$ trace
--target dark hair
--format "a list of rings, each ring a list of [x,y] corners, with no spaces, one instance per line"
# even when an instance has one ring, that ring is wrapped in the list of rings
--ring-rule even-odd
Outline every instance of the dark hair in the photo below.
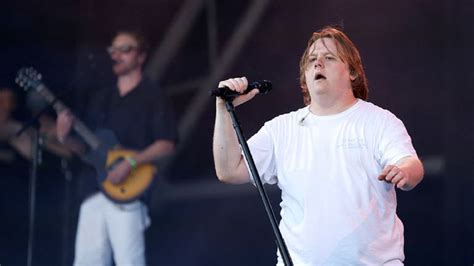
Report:
[[[362,64],[360,55],[358,50],[352,41],[348,37],[347,35],[340,30],[330,26],[328,26],[316,32],[314,32],[308,42],[306,49],[301,58],[300,63],[300,84],[302,91],[305,105],[309,105],[311,100],[307,86],[305,76],[305,71],[307,67],[310,53],[311,53],[310,48],[318,39],[327,38],[334,40],[339,54],[342,61],[348,63],[350,74],[356,78],[351,81],[352,90],[355,97],[365,100],[368,100],[368,83]]]

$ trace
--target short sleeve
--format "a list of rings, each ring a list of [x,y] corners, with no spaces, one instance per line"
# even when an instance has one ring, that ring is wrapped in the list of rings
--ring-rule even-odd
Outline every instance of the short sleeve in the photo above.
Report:
[[[276,165],[275,161],[273,140],[270,134],[266,125],[253,136],[248,140],[249,147],[257,169],[261,179],[263,183],[274,184],[277,182],[276,169]],[[253,183],[254,182],[252,177],[251,179]],[[249,170],[249,174],[251,175],[250,170]],[[247,166],[248,170],[249,168],[247,164]]]
[[[177,142],[178,136],[176,126],[175,116],[169,100],[162,92],[155,98],[155,102],[151,106],[151,119],[150,123],[151,127],[151,134],[153,139],[161,139],[173,141]]]
[[[389,164],[394,164],[403,158],[409,156],[418,157],[412,143],[411,139],[402,121],[390,112],[387,112],[384,118],[383,125],[379,134],[379,140],[377,146],[377,158],[382,168]]]

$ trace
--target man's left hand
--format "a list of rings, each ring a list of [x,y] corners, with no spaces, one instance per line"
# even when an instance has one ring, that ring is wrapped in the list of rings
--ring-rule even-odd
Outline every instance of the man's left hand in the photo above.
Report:
[[[379,180],[394,184],[398,188],[404,190],[408,189],[406,188],[408,181],[409,177],[407,172],[395,165],[387,165],[382,172],[378,177]]]

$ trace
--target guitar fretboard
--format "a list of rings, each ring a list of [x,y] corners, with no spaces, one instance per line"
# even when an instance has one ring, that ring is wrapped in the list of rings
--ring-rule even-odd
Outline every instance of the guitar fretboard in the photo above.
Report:
[[[91,132],[83,122],[76,118],[73,124],[73,128],[84,140],[91,148],[95,150],[100,146],[100,142],[98,138]],[[67,109],[66,105],[59,100],[44,84],[40,84],[36,89],[37,92],[46,99],[48,103],[52,104],[53,108],[58,112],[60,112]]]

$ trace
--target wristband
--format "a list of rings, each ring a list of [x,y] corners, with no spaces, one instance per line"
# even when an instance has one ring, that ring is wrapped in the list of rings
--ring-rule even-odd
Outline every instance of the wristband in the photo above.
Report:
[[[137,164],[136,160],[129,156],[128,156],[125,158],[130,165],[131,165],[132,169],[133,170],[137,168]]]

